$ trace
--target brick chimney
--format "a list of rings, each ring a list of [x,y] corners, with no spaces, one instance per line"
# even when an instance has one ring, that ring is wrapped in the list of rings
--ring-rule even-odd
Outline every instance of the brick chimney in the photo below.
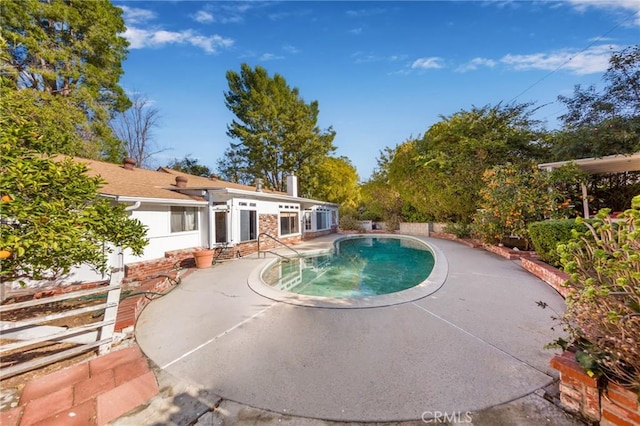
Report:
[[[123,160],[123,168],[126,170],[133,170],[136,164],[136,162],[133,158],[127,157],[126,156]]]
[[[175,182],[176,187],[183,188],[187,186],[188,178],[185,176],[176,176],[175,180],[176,184]]]
[[[255,182],[256,186],[256,192],[263,192],[263,180],[260,178],[256,178]]]

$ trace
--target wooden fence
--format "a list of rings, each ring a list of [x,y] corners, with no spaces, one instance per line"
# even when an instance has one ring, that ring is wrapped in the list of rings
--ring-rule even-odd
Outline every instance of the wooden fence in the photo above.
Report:
[[[15,354],[39,344],[57,343],[64,342],[73,343],[73,347],[61,350],[49,355],[34,358],[27,361],[14,363],[0,370],[0,380],[72,357],[97,348],[100,354],[108,352],[113,342],[116,318],[124,273],[123,256],[121,252],[118,257],[118,266],[112,269],[109,285],[66,293],[55,296],[4,305],[0,305],[0,315],[6,316],[9,312],[38,307],[74,299],[93,297],[94,298],[107,298],[104,302],[62,312],[56,312],[48,315],[34,316],[16,321],[1,321],[0,326],[0,339],[8,342],[0,345],[0,355],[7,360],[6,353]],[[102,320],[69,328],[48,326],[43,323],[104,310]]]

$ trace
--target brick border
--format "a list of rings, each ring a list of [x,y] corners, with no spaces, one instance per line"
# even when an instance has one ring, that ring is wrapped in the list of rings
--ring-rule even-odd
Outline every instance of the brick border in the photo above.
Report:
[[[521,257],[522,267],[548,284],[552,287],[565,298],[570,293],[570,289],[565,285],[570,277],[568,274],[548,264],[537,259]]]
[[[591,421],[599,422],[601,426],[629,426],[640,425],[640,405],[637,394],[633,391],[610,381],[606,381],[602,378],[590,377],[578,363],[572,350],[555,356],[550,360],[550,365],[560,373],[560,400],[563,407],[568,411],[578,414]]]

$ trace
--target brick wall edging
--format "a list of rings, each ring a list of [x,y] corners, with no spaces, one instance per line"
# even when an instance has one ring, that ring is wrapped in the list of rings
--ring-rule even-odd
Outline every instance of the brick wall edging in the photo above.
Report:
[[[523,257],[520,259],[523,268],[548,284],[552,287],[561,295],[565,298],[570,293],[570,289],[565,285],[570,277],[568,274],[548,264],[537,259]]]
[[[562,405],[566,410],[580,415],[591,421],[599,422],[603,426],[613,425],[617,426],[640,425],[640,404],[637,393],[614,382],[607,381],[602,378],[589,376],[576,360],[574,351],[566,351],[553,357],[550,362],[551,367],[557,370],[560,374],[560,400]]]

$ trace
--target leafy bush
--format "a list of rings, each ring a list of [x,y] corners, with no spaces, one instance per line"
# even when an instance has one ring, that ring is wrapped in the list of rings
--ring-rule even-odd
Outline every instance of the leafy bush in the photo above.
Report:
[[[339,224],[340,229],[345,230],[349,230],[364,231],[363,227],[360,224],[357,218],[352,215],[347,214],[340,217]]]
[[[559,219],[528,223],[528,230],[532,245],[541,260],[554,266],[561,266],[560,256],[557,250],[558,245],[566,243],[572,238],[572,231],[584,232],[588,229],[582,224],[577,224],[575,220],[565,219]]]
[[[584,353],[607,377],[621,384],[640,391],[640,229],[638,225],[640,218],[640,195],[633,198],[632,207],[619,216],[622,220],[616,221],[608,217],[609,209],[601,210],[593,223],[586,223],[579,218],[575,220],[588,229],[583,232],[574,231],[574,238],[566,244],[562,244],[558,247],[565,270],[572,275],[567,285],[572,290],[566,299],[567,309],[563,317],[563,323],[573,339],[579,343]]]
[[[64,276],[75,266],[85,264],[99,271],[108,271],[108,253],[113,252],[115,247],[128,248],[135,255],[141,255],[147,243],[146,228],[139,220],[130,218],[123,204],[114,204],[108,199],[100,196],[100,188],[104,183],[101,178],[87,175],[87,165],[70,159],[54,157],[32,149],[41,139],[45,139],[37,122],[28,117],[23,117],[7,99],[2,99],[0,119],[0,218],[0,281],[55,280]]]
[[[498,243],[509,237],[520,239],[524,242],[524,248],[528,249],[531,243],[527,224],[547,218],[561,218],[570,216],[574,212],[572,206],[576,204],[574,188],[584,174],[574,165],[569,165],[550,172],[543,172],[533,164],[526,168],[508,164],[501,166],[496,166],[484,172],[483,177],[484,186],[480,192],[479,209],[473,219],[478,235],[484,242],[492,244]]]
[[[466,238],[470,237],[473,233],[473,225],[466,223],[447,223],[444,228],[444,232],[449,233],[454,235],[458,238]]]

